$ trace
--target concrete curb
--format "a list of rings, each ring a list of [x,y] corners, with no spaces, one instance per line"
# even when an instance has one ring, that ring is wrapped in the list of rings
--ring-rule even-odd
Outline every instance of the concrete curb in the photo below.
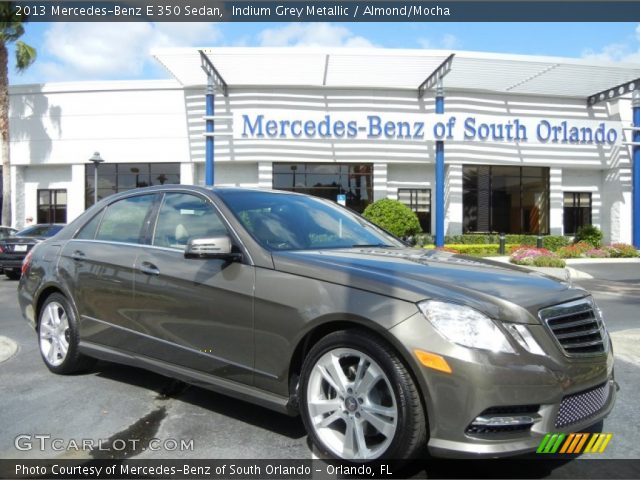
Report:
[[[582,264],[613,264],[640,263],[640,258],[578,258],[574,259],[566,259],[565,261],[567,265]]]
[[[640,366],[640,353],[637,346],[640,341],[640,329],[629,329],[627,330],[618,331],[610,333],[614,346],[614,352],[615,356]]]
[[[0,336],[0,363],[1,363],[9,359],[17,353],[18,347],[17,343],[9,338],[4,336]]]

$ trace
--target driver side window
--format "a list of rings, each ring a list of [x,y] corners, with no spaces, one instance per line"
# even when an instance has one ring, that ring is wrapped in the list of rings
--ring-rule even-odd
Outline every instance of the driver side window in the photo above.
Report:
[[[224,235],[228,235],[228,231],[213,206],[203,198],[195,195],[175,192],[177,193],[166,193],[159,212],[152,245],[183,250],[191,238],[213,237]]]

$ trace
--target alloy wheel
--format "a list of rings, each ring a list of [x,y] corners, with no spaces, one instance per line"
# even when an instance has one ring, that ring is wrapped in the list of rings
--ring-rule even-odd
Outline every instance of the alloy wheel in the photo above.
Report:
[[[388,377],[378,363],[366,354],[351,348],[337,348],[327,352],[318,359],[310,373],[307,391],[307,407],[312,426],[317,436],[330,451],[340,458],[351,460],[371,460],[382,456],[391,444],[396,434],[398,422],[398,409],[395,395]]]
[[[67,355],[69,348],[70,334],[68,317],[64,307],[59,303],[54,301],[47,304],[41,318],[39,329],[40,349],[43,356],[50,365],[55,367],[61,365],[64,361]]]

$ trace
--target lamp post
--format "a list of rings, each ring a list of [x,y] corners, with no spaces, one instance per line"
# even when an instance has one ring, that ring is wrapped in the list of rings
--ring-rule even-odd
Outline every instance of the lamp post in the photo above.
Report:
[[[98,201],[98,168],[99,164],[104,163],[105,160],[101,158],[99,152],[94,152],[93,156],[88,160],[94,163],[94,206]]]

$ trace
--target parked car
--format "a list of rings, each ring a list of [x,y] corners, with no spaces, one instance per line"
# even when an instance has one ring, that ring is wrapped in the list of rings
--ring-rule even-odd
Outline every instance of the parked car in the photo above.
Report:
[[[300,415],[312,441],[322,453],[341,459],[364,461],[415,456],[427,444],[432,454],[451,456],[503,456],[534,450],[547,432],[579,431],[599,421],[612,410],[616,394],[611,343],[599,309],[588,292],[519,267],[432,250],[411,248],[354,213],[330,201],[290,192],[169,185],[135,190],[108,197],[84,213],[53,238],[40,243],[28,254],[17,294],[24,317],[37,330],[40,353],[50,371],[64,375],[86,367],[96,358],[141,367],[285,413]]]
[[[0,226],[0,239],[3,239],[14,235],[18,230],[12,227],[4,226]]]
[[[20,279],[22,263],[28,252],[39,242],[58,233],[65,226],[61,224],[36,224],[17,232],[12,236],[7,237],[0,239],[0,272],[3,272],[10,279],[15,280]]]

